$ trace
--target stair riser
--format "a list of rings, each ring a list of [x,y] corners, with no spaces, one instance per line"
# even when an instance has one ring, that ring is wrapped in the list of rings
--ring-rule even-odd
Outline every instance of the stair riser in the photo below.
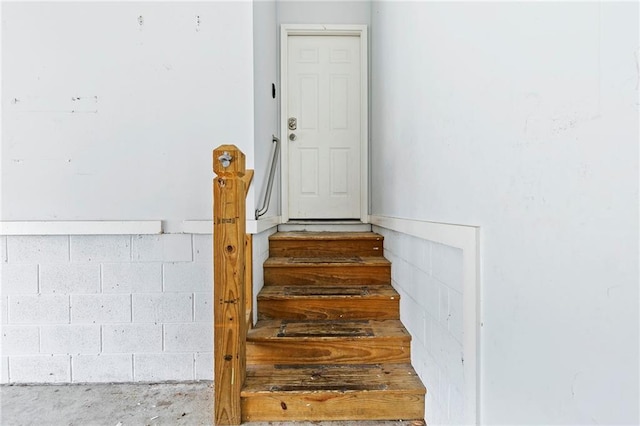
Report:
[[[355,364],[378,363],[410,363],[410,340],[395,338],[391,339],[319,340],[295,339],[273,342],[247,342],[247,364],[253,365],[282,364],[296,363],[309,365],[314,364]]]
[[[258,300],[258,319],[267,319],[306,320],[319,320],[374,319],[378,320],[387,319],[399,319],[399,300],[369,300],[347,299],[312,299]]]
[[[289,421],[374,420],[422,420],[424,416],[424,395],[396,392],[363,391],[365,392],[349,392],[341,393],[317,392],[300,395],[290,395],[274,393],[267,395],[242,398],[242,405],[243,421]]]
[[[354,241],[315,241],[311,240],[303,241],[270,241],[269,255],[275,257],[319,257],[342,256],[362,256],[366,257],[375,256],[383,256],[382,239],[378,240]]]
[[[389,285],[391,282],[391,269],[390,265],[371,266],[329,266],[318,267],[264,267],[264,277],[265,285],[366,285]]]

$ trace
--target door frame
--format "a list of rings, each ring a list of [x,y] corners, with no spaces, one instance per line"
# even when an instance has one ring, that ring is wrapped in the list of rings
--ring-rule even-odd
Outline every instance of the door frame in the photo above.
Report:
[[[360,83],[361,87],[360,108],[361,122],[360,141],[360,220],[364,223],[369,223],[368,207],[369,203],[369,160],[368,137],[368,117],[369,113],[368,96],[368,37],[366,25],[328,25],[306,24],[282,24],[280,30],[280,132],[282,140],[281,149],[281,223],[289,222],[289,171],[288,162],[289,146],[287,120],[288,93],[287,89],[288,73],[288,36],[308,35],[343,36],[355,36],[360,38]]]

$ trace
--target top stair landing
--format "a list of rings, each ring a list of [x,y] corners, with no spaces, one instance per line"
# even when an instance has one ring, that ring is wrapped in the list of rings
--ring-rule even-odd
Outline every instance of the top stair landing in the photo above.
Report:
[[[270,257],[332,257],[336,256],[383,257],[383,239],[381,235],[370,232],[303,232],[279,232],[270,236]]]
[[[363,223],[358,220],[290,220],[286,223],[278,225],[278,231],[283,232],[329,232],[340,232],[344,233],[361,232],[371,232],[372,230],[371,224]]]
[[[372,232],[279,232],[269,236],[270,257],[264,264],[264,281],[266,286],[273,285],[387,285],[391,284],[390,263],[383,255],[383,236]]]

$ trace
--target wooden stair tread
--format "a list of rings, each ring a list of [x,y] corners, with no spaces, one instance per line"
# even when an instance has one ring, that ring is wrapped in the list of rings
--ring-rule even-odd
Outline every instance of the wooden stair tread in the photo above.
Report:
[[[315,232],[296,231],[292,232],[279,232],[272,234],[269,238],[270,241],[307,240],[338,241],[336,240],[361,240],[365,239],[376,240],[383,240],[383,236],[379,234],[371,232]]]
[[[354,256],[368,256],[383,257],[383,236],[370,232],[279,232],[271,236],[269,240],[269,252],[272,257],[285,257],[289,256],[302,257],[314,257],[343,256],[347,254]]]
[[[348,285],[344,286],[334,285],[314,285],[310,286],[298,285],[281,286],[275,285],[268,285],[263,287],[257,297],[258,305],[258,319],[317,320],[378,319],[399,319],[399,304],[400,296],[391,285]]]
[[[399,299],[399,294],[391,285],[351,286],[281,286],[273,285],[271,286],[264,286],[258,295],[258,300],[265,300],[300,299],[304,300],[311,299],[365,299],[370,300],[374,299],[393,300]]]
[[[264,263],[264,268],[275,268],[284,267],[288,268],[325,267],[357,267],[380,266],[390,266],[390,262],[385,257],[374,257],[346,256],[339,257],[334,257],[310,258],[286,257],[269,257]]]
[[[330,392],[385,391],[395,391],[409,393],[425,394],[426,390],[410,364],[375,364],[353,365],[328,364],[330,365],[251,365],[247,367],[247,376],[241,396],[247,396],[266,393],[284,393],[288,392],[305,393]]]
[[[381,256],[339,256],[335,255],[329,256],[305,257],[270,257],[263,264],[265,286],[274,285],[306,285],[310,286],[319,285],[391,285],[391,263],[385,258]]]
[[[425,397],[426,391],[409,362],[386,364],[348,365],[288,365],[248,366],[245,384],[241,394],[243,421],[301,421],[336,420],[350,421],[367,420],[419,420],[423,425]]]
[[[324,341],[333,340],[392,339],[398,339],[410,341],[410,335],[399,320],[321,320],[311,321],[289,320],[259,320],[254,328],[248,332],[247,342],[264,341],[282,341],[295,339],[299,340],[301,344],[305,341],[314,340]]]

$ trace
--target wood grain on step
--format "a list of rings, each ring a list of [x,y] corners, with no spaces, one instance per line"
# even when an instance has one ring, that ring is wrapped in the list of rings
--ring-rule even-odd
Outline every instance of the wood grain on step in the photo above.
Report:
[[[258,319],[303,319],[310,320],[333,319],[399,319],[399,294],[390,286],[332,286],[326,287],[308,286],[264,286],[258,296]]]
[[[348,421],[369,420],[420,420],[424,418],[424,395],[411,394],[388,391],[363,391],[361,392],[327,393],[321,392],[303,395],[284,395],[270,394],[246,398],[242,398],[242,405],[243,421],[335,421],[344,420]]]
[[[304,366],[297,365],[287,366],[249,366],[245,385],[242,394],[243,413],[245,421],[340,420],[420,420],[424,418],[424,398],[426,391],[410,364],[373,364],[352,366],[330,365]]]
[[[307,262],[293,261],[289,258],[268,258],[264,264],[264,275],[265,285],[387,285],[391,283],[391,263],[383,257],[360,257],[361,261],[346,260],[341,262],[339,258],[334,259],[330,262]]]
[[[270,238],[270,255],[274,257],[301,256],[336,256],[343,255],[366,256],[383,256],[383,238],[380,234],[355,232],[351,233],[329,232],[288,232],[273,234]]]
[[[290,389],[298,387],[294,391],[306,392],[305,385],[314,391],[324,385],[328,388],[339,390],[341,386],[345,388],[357,388],[361,383],[365,387],[411,393],[425,393],[425,389],[410,364],[361,364],[351,365],[329,364],[310,365],[288,364],[280,364],[276,365],[254,365],[248,366],[246,383],[241,394],[245,396],[269,392],[273,392],[275,388],[282,388],[286,386]]]
[[[306,332],[308,333],[310,339],[330,339],[334,338],[330,334],[324,337],[320,335],[323,330],[334,330],[359,328],[366,329],[370,329],[373,333],[371,338],[381,339],[398,338],[410,340],[410,335],[399,320],[364,320],[342,321],[299,321],[277,320],[264,320],[257,322],[253,329],[248,332],[248,341],[267,340],[271,339],[280,340],[284,339],[279,335],[285,325],[285,330],[296,333],[297,337]]]
[[[314,321],[306,322],[284,321],[259,321],[249,334],[247,345],[247,362],[251,364],[282,364],[294,361],[300,364],[334,363],[341,364],[384,363],[399,363],[410,362],[410,345],[411,337],[398,320],[384,320],[382,321]]]

